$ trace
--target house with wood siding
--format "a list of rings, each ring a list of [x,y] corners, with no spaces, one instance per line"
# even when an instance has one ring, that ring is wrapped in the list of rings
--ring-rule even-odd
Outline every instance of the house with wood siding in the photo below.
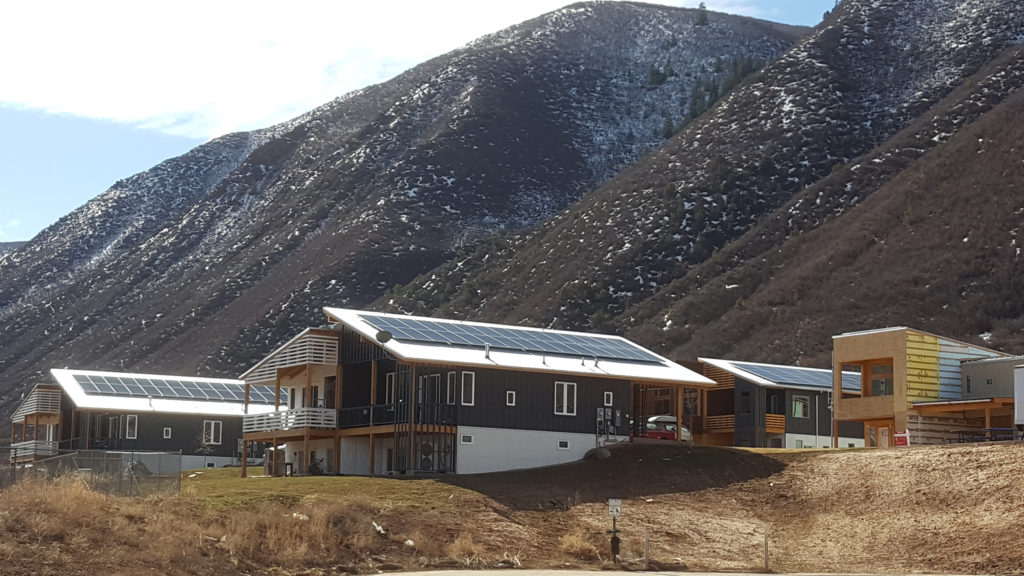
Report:
[[[244,382],[237,380],[84,370],[52,369],[51,383],[36,384],[12,415],[11,446],[12,461],[16,464],[41,460],[72,451],[95,450],[133,452],[181,452],[183,469],[238,464],[243,412],[253,415],[273,410],[276,401],[268,396],[245,396]]]
[[[645,416],[641,400],[654,388],[697,388],[713,385],[713,381],[620,337],[332,308],[325,308],[326,326],[306,329],[241,375],[248,389],[267,387],[286,400],[271,413],[245,416],[243,442],[267,442],[280,449],[272,459],[271,474],[335,473],[369,475],[427,473],[475,473],[534,467],[579,460],[590,448],[643,435]],[[677,418],[683,408],[675,406]]]
[[[861,422],[865,428],[865,446],[885,447],[908,441],[912,444],[949,442],[961,437],[963,432],[988,430],[1001,424],[1010,425],[1012,418],[1012,398],[997,396],[979,397],[965,390],[965,366],[1011,356],[1002,352],[905,327],[845,333],[833,337],[833,374],[854,370],[860,374],[860,397],[842,398],[836,402],[834,440],[838,441],[838,425],[843,422]],[[843,384],[837,376],[833,378],[833,392],[838,392]]]
[[[694,438],[696,444],[782,448],[826,448],[832,446],[832,370],[707,358],[699,358],[703,374],[716,382],[716,386],[700,390]],[[843,423],[840,427],[840,447],[863,447],[863,429],[858,423]],[[859,394],[859,373],[845,373],[842,395],[850,398]]]

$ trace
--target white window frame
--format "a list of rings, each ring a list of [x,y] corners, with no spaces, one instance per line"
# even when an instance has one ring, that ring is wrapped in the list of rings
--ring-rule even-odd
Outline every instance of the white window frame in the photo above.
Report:
[[[455,405],[457,402],[457,395],[458,391],[457,382],[457,372],[453,371],[447,372],[446,397],[446,403],[449,405]]]
[[[163,430],[163,438],[166,439],[171,439],[172,437],[172,428],[170,427],[164,427]]]
[[[614,396],[612,391],[605,391],[603,394],[603,402],[605,407],[610,407],[614,405],[613,400]]]
[[[462,371],[461,394],[461,404],[465,406],[475,406],[475,372]],[[469,397],[467,401],[467,385],[468,383]]]
[[[805,419],[810,417],[810,397],[806,396],[793,396],[792,401],[793,401],[792,414],[794,418],[801,418]],[[800,415],[797,414],[797,403],[802,403],[804,407],[804,414]]]
[[[506,390],[506,406],[516,406],[516,391],[510,390]]]
[[[460,443],[463,444],[473,444],[473,435],[469,434],[461,434],[460,437]]]
[[[134,414],[126,414],[125,438],[133,440],[137,439],[138,435],[138,416]]]
[[[567,438],[558,440],[556,445],[558,450],[570,450],[571,446],[570,442]]]
[[[220,445],[222,442],[222,421],[216,420],[203,420],[203,445]]]
[[[554,414],[558,415],[575,416],[577,404],[577,385],[573,382],[556,381],[554,388]],[[571,411],[570,408],[570,400],[571,402]],[[561,411],[559,408],[561,403]]]
[[[385,404],[395,404],[395,390],[396,372],[389,372],[386,374],[385,385]]]

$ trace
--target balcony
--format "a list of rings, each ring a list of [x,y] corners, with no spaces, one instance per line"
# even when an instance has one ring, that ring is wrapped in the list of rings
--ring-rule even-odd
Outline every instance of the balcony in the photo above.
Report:
[[[11,460],[20,460],[33,459],[37,457],[43,457],[56,456],[58,453],[58,441],[34,440],[30,441],[19,442],[11,444]]]
[[[244,415],[243,420],[243,433],[254,433],[259,432],[282,431],[305,428],[336,429],[338,421],[336,410],[324,408],[300,408],[288,410],[261,414]]]
[[[730,414],[728,415],[722,415],[706,416],[704,420],[704,431],[709,433],[724,432],[732,432],[735,427],[735,414]]]
[[[786,416],[783,414],[765,414],[765,424],[766,432],[771,433],[785,433],[786,429]]]

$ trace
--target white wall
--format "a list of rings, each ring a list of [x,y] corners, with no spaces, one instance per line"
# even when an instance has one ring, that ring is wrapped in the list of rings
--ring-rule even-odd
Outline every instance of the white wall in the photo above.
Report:
[[[461,474],[479,473],[545,466],[580,460],[589,449],[595,448],[595,435],[585,434],[459,426],[456,438],[456,473]],[[568,441],[568,449],[559,448],[559,441]],[[472,443],[463,443],[464,436],[472,436]]]
[[[794,449],[798,447],[797,440],[800,440],[803,448],[809,448],[813,447],[822,448],[830,448],[832,444],[832,437],[823,435],[816,436],[812,434],[799,434],[787,433],[785,436],[785,447]],[[837,445],[841,448],[847,448],[851,444],[855,447],[864,447],[864,439],[861,437],[847,437],[839,436]]]

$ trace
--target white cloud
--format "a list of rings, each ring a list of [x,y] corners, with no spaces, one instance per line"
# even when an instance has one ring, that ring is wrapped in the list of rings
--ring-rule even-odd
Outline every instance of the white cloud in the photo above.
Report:
[[[514,2],[486,2],[479,0],[376,0],[371,2],[239,0],[157,2],[126,0],[86,2],[62,0],[48,2],[10,2],[3,7],[0,26],[0,79],[0,104],[125,123],[184,136],[207,138],[235,130],[262,127],[298,115],[349,91],[392,77],[405,69],[484,35],[567,4],[569,0],[518,0]],[[758,12],[750,1],[707,1],[708,9],[753,14]],[[667,3],[696,6],[698,2],[685,0]]]
[[[9,229],[13,231],[17,230],[21,225],[20,221],[16,219],[12,219],[7,222],[5,226],[0,226],[0,240],[7,240],[11,238],[7,230]]]

